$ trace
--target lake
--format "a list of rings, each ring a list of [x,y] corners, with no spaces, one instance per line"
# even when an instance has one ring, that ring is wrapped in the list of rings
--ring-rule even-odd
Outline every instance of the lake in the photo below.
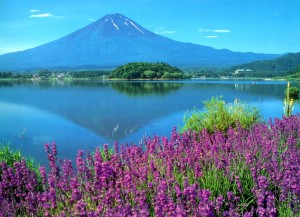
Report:
[[[120,143],[133,143],[137,144],[146,136],[169,136],[173,127],[179,127],[182,123],[185,112],[193,110],[193,107],[202,108],[202,102],[209,99],[213,96],[223,96],[226,102],[233,102],[236,97],[257,107],[260,111],[265,120],[276,117],[282,117],[283,107],[284,91],[288,82],[280,81],[233,80],[187,80],[185,81],[98,81],[28,81],[24,82],[18,81],[0,81],[0,120],[1,124],[0,135],[0,143],[9,143],[12,147],[20,149],[25,156],[29,156],[44,164],[47,157],[44,151],[44,143],[57,142],[57,147],[60,158],[75,159],[78,149],[94,151],[96,147],[106,144],[112,145],[116,140]],[[295,114],[300,111],[298,103],[293,110]]]

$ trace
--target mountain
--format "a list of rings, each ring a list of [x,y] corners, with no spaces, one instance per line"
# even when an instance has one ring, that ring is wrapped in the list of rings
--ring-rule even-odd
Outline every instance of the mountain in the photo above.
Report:
[[[273,59],[279,56],[274,54],[263,54],[234,52],[224,49],[218,50],[211,47],[198,45],[189,43],[178,42],[151,32],[141,26],[134,21],[120,14],[110,14],[89,25],[55,41],[30,49],[23,51],[0,55],[0,70],[16,70],[37,69],[46,68],[50,69],[59,68],[90,68],[94,67],[101,68],[110,68],[130,62],[166,62],[173,65],[182,66],[220,66],[218,67],[230,66],[250,62],[257,60],[266,60]]]
[[[268,75],[269,77],[278,76],[282,76],[295,72],[299,67],[300,69],[300,54],[299,52],[297,53],[290,53],[278,58],[276,58],[272,60],[262,60],[240,65],[238,65],[232,68],[231,71],[236,71],[234,70],[241,69],[248,70],[247,74],[251,73],[255,76],[264,76]]]

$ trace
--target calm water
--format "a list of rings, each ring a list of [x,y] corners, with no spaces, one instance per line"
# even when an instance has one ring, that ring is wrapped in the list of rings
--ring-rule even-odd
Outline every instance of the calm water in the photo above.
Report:
[[[225,101],[232,102],[236,97],[257,107],[265,119],[282,116],[284,92],[287,82],[262,81],[194,80],[193,81],[151,82],[107,82],[103,81],[87,82],[0,82],[0,142],[9,142],[14,148],[21,148],[24,155],[33,157],[42,163],[45,163],[46,155],[43,148],[45,143],[55,141],[61,158],[74,159],[78,149],[89,150],[93,151],[97,147],[107,143],[111,145],[116,141],[123,143],[137,143],[145,136],[161,135],[168,136],[174,126],[182,125],[183,116],[187,110],[192,110],[194,106],[201,108],[203,101],[215,96],[223,95]],[[300,112],[299,105],[295,105],[295,112]]]

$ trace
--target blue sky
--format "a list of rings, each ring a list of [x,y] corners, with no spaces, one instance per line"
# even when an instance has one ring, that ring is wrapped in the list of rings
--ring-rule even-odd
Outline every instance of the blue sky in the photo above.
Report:
[[[132,19],[145,28],[153,32],[178,41],[206,45],[219,49],[226,48],[234,51],[268,53],[300,52],[300,7],[299,0],[159,0],[43,0],[0,0],[0,54],[28,49],[55,40],[83,27],[108,14],[115,13],[120,13]]]

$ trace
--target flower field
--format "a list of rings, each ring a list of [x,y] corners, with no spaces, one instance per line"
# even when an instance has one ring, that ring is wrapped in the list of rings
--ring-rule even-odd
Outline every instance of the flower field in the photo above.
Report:
[[[265,123],[254,124],[248,131],[240,127],[229,129],[226,134],[219,132],[210,134],[204,130],[199,133],[188,131],[180,134],[175,128],[171,133],[170,138],[156,136],[145,139],[143,145],[121,145],[115,144],[114,150],[110,150],[106,144],[103,150],[96,149],[94,153],[85,153],[79,149],[74,169],[70,160],[61,160],[57,159],[56,143],[45,145],[46,151],[49,161],[49,168],[41,166],[38,173],[28,167],[25,159],[10,166],[3,161],[0,166],[0,216],[155,216],[159,217],[164,216],[300,216],[300,116],[290,116]]]

